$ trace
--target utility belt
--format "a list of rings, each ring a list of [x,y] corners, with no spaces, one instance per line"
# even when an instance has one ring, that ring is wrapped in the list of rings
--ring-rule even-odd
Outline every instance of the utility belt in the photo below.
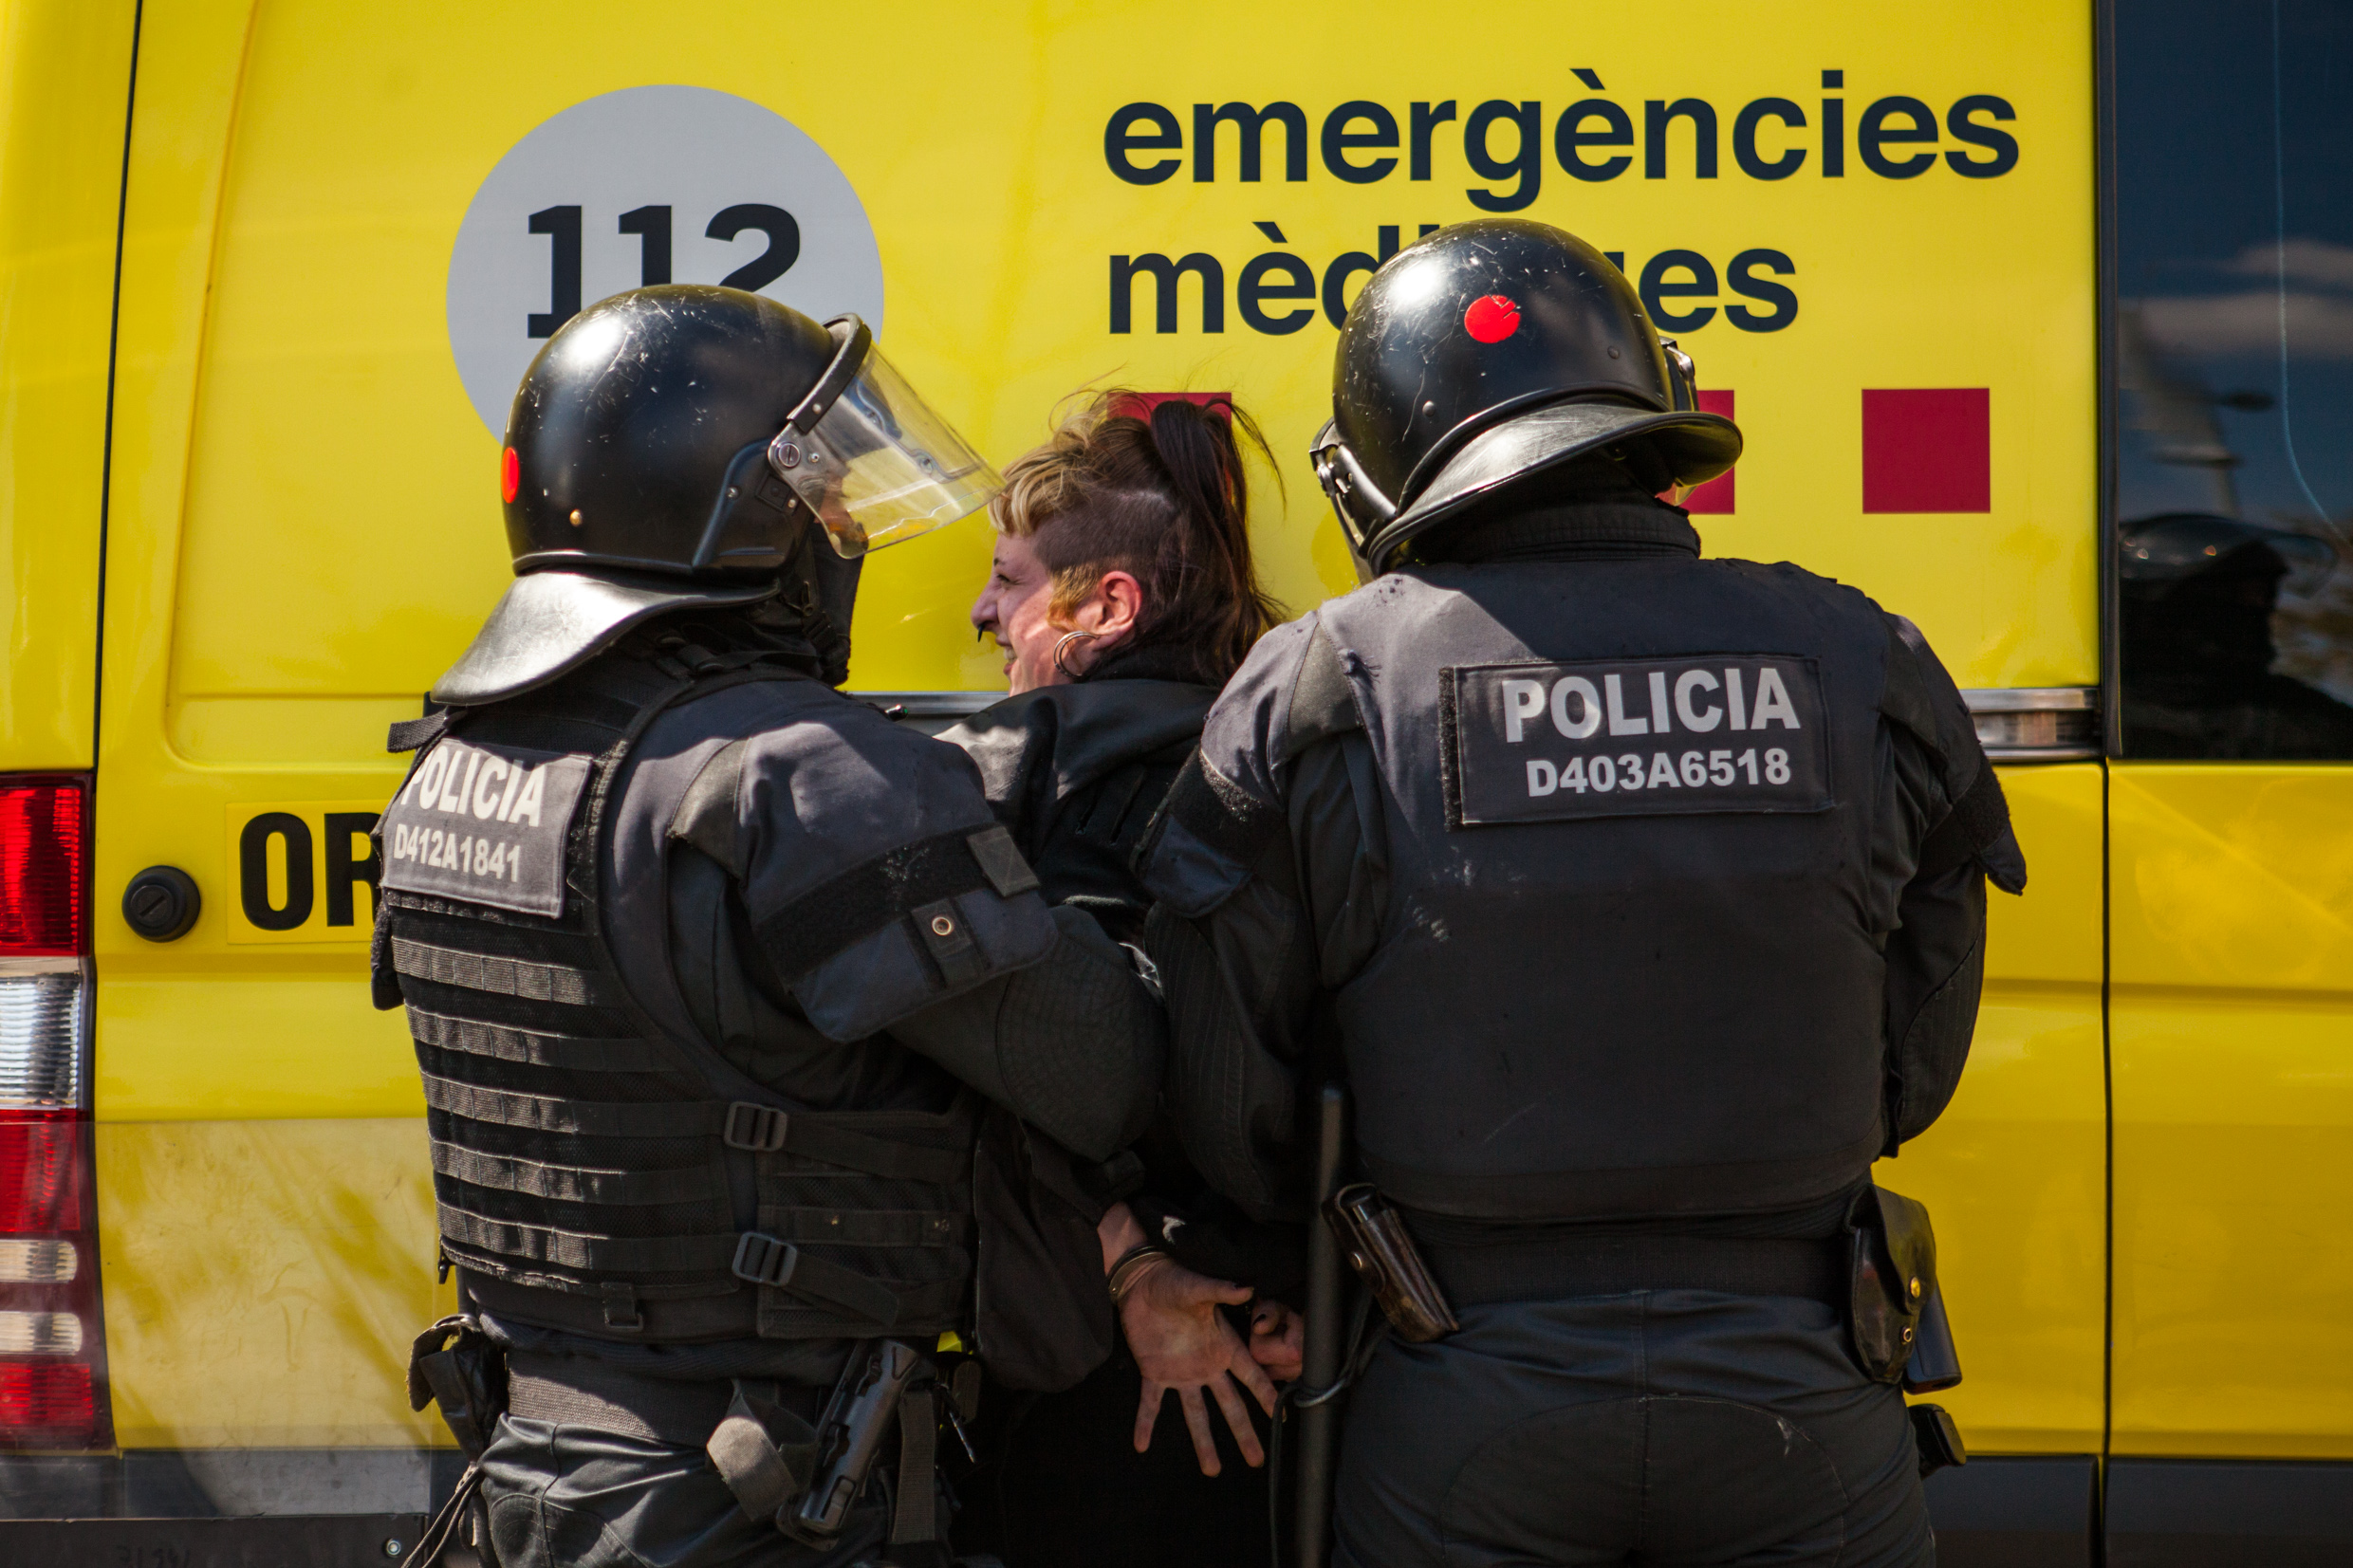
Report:
[[[805,1425],[817,1419],[826,1393],[822,1387],[766,1379],[683,1381],[642,1374],[607,1363],[585,1358],[510,1352],[508,1356],[509,1416],[564,1426],[576,1426],[676,1447],[702,1447],[727,1416],[738,1393],[787,1411]]]
[[[1448,1302],[1460,1306],[1558,1300],[1645,1290],[1694,1289],[1737,1294],[1798,1297],[1842,1306],[1847,1298],[1847,1248],[1843,1241],[1677,1235],[1607,1235],[1459,1245],[1417,1244]]]
[[[690,1382],[649,1376],[595,1359],[505,1353],[469,1318],[445,1319],[418,1339],[411,1361],[410,1389],[414,1409],[435,1401],[472,1463],[419,1545],[418,1568],[432,1568],[445,1548],[462,1538],[488,1562],[488,1540],[476,1502],[480,1458],[500,1415],[586,1428],[680,1448],[702,1448],[746,1516],[821,1550],[837,1542],[895,1429],[899,1445],[890,1544],[944,1559],[934,1462],[942,1419],[961,1436],[976,1410],[979,1366],[964,1362],[950,1387],[940,1382],[931,1360],[896,1339],[864,1340],[855,1348],[829,1396],[812,1386],[768,1379]]]
[[[1645,1290],[1692,1289],[1813,1300],[1840,1309],[1846,1321],[1848,1351],[1866,1377],[1918,1394],[1956,1385],[1962,1376],[1936,1274],[1935,1240],[1926,1207],[1883,1189],[1867,1185],[1850,1205],[1842,1235],[1825,1239],[1565,1233],[1472,1244],[1417,1242],[1399,1210],[1367,1183],[1338,1190],[1324,1205],[1325,1220],[1395,1335],[1410,1342],[1430,1342],[1457,1331],[1454,1309],[1516,1301],[1541,1301]],[[1966,1461],[1957,1431],[1943,1411],[1931,1404],[1911,1407],[1924,1471]]]

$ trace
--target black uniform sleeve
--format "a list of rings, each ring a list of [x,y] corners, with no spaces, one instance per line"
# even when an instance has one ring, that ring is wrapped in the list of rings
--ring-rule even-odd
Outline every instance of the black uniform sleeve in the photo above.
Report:
[[[1165,1017],[1136,972],[1127,950],[1113,943],[1084,911],[1060,907],[1051,912],[1060,938],[1046,960],[896,1022],[892,1037],[936,1061],[1029,1124],[1088,1159],[1105,1161],[1141,1135],[1154,1114],[1165,1053]]]
[[[1965,701],[1915,626],[1900,617],[1890,617],[1889,679],[1882,733],[1884,791],[1875,830],[1875,861],[1894,892],[1886,955],[1885,1153],[1920,1134],[1941,1115],[1958,1086],[1973,1035],[1984,974],[1988,881],[2013,895],[2025,888],[2026,869],[1997,776],[1976,739]]]
[[[1057,932],[1028,867],[991,811],[971,759],[955,748],[897,729],[882,716],[862,709],[835,725],[792,725],[733,742],[713,755],[686,791],[668,832],[720,864],[738,886],[758,944],[814,1027],[834,1041],[855,1041],[883,1030],[907,1015],[1043,960],[1057,945]]]
[[[960,750],[897,729],[877,714],[829,727],[792,726],[732,743],[711,758],[686,793],[668,831],[720,867],[735,885],[752,939],[808,1024],[830,1041],[854,1042],[885,1032],[1071,1148],[1101,1160],[1139,1134],[1153,1110],[1164,1050],[1164,1019],[1129,958],[1082,911],[1047,909],[1031,870],[991,813],[973,764]]]
[[[1317,1064],[1323,996],[1345,984],[1370,956],[1385,902],[1386,861],[1372,769],[1345,672],[1309,617],[1265,637],[1211,713],[1200,752],[1180,776],[1143,850],[1145,880],[1158,898],[1145,942],[1160,970],[1170,1015],[1170,1110],[1188,1155],[1207,1181],[1257,1221],[1299,1220],[1306,1215],[1308,1148],[1300,1112],[1307,1076]]]

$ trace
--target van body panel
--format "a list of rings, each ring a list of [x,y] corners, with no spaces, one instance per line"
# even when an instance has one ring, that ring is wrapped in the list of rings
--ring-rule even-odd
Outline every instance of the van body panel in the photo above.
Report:
[[[944,5],[896,13],[866,52],[889,54],[894,113],[875,114],[873,72],[815,69],[791,50],[738,46],[734,13],[696,5],[648,29],[640,7],[602,0],[565,12],[398,10],[210,0],[148,16],[127,184],[96,892],[100,971],[96,1076],[109,1290],[126,1302],[113,1376],[127,1445],[395,1444],[439,1429],[335,1374],[317,1411],[290,1417],[276,1403],[345,1345],[361,1380],[431,1312],[433,1250],[423,1160],[387,1131],[421,1108],[398,1018],[371,1010],[362,978],[372,895],[353,883],[353,822],[398,782],[381,738],[463,647],[509,577],[495,495],[499,442],[464,389],[451,341],[453,247],[484,181],[519,142],[569,107],[638,84],[690,83],[767,106],[816,139],[859,193],[888,282],[880,341],[941,411],[1000,462],[1037,440],[1055,403],[1083,380],[1237,390],[1266,427],[1286,486],[1262,485],[1256,539],[1271,588],[1296,611],[1350,583],[1344,549],[1298,457],[1327,406],[1330,322],[1283,335],[1246,327],[1233,288],[1254,257],[1376,249],[1378,231],[1477,216],[1454,121],[1433,181],[1238,180],[1233,128],[1218,132],[1222,176],[1137,186],[1105,169],[1104,124],[1126,102],[1301,101],[1316,116],[1359,94],[1392,107],[1457,76],[1510,100],[1587,89],[1505,82],[1489,45],[1496,28],[1537,36],[1558,20],[1541,6],[1507,5],[1475,33],[1408,29],[1334,76],[1320,16],[1251,15],[1266,47],[1238,63],[1220,26],[1169,28],[1134,7],[1020,23]],[[1527,216],[1570,223],[1643,266],[1673,246],[1717,260],[1761,245],[1793,252],[1805,315],[1790,332],[1684,328],[1706,388],[1734,389],[1751,442],[1736,511],[1698,519],[1714,552],[1804,560],[1914,616],[1966,687],[2096,681],[2090,31],[1989,28],[1981,8],[1941,7],[1898,37],[1830,8],[1777,7],[1778,66],[1725,49],[1656,72],[1639,18],[1585,36],[1622,102],[1680,94],[1732,106],[1769,90],[1812,99],[1817,56],[1888,92],[2006,94],[2033,155],[2000,178],[1693,180],[1695,151],[1677,133],[1672,178],[1579,186],[1557,172]],[[2068,858],[2096,769],[2017,776],[2036,894],[2001,911],[1979,1059],[1951,1116],[1890,1177],[1938,1208],[1972,1378],[1960,1406],[1979,1446],[2084,1452],[2097,1436],[2098,1168],[2097,879]],[[963,619],[991,547],[983,519],[871,561],[856,618],[858,687],[948,692],[995,686],[998,662]],[[1989,497],[1982,514],[1864,512],[1863,391],[1989,387]],[[1176,332],[1110,330],[1104,268],[1114,255],[1201,251],[1218,260],[1232,314],[1214,334],[1188,282]],[[241,1210],[232,1255],[185,1298],[182,1198],[158,1172],[234,1170]],[[196,929],[163,948],[133,937],[111,898],[135,870],[159,862],[188,870],[207,895]],[[1987,288],[1977,249],[1916,243],[1935,225],[2039,236],[2002,288]],[[269,1351],[232,1303],[283,1273],[310,1303]],[[245,1393],[195,1350],[233,1346]],[[1011,110],[973,114],[974,81]]]
[[[1933,1397],[1954,1413],[1973,1451],[2031,1454],[2097,1452],[2103,1438],[2106,1171],[2101,979],[2103,768],[2097,764],[2001,769],[2014,824],[2030,869],[2029,895],[2019,899],[1990,892],[1987,981],[1972,1054],[1952,1105],[1938,1122],[1874,1172],[1883,1186],[1928,1204],[1935,1220],[1939,1270],[1966,1380]]]
[[[493,490],[497,442],[469,403],[450,360],[449,267],[457,228],[485,175],[535,126],[597,95],[642,83],[694,83],[768,105],[819,140],[863,197],[890,288],[883,342],[919,386],[992,457],[1010,456],[1043,434],[1046,413],[1083,380],[1248,388],[1290,487],[1268,497],[1265,558],[1273,590],[1296,610],[1351,581],[1336,531],[1297,462],[1327,402],[1329,323],[1272,337],[1234,320],[1203,333],[1189,290],[1177,332],[1110,331],[1103,300],[1112,255],[1201,250],[1218,260],[1229,296],[1269,226],[1313,268],[1393,228],[1478,216],[1449,129],[1438,179],[1353,186],[1326,176],[1237,181],[1232,128],[1220,132],[1224,173],[1206,182],[1122,183],[1104,168],[1104,122],[1128,101],[1168,103],[1181,119],[1197,96],[1309,103],[1363,92],[1400,111],[1433,70],[1493,74],[1485,36],[1420,34],[1340,81],[1320,65],[1321,18],[1253,15],[1265,47],[1241,78],[1221,27],[1164,28],[1125,8],[1014,27],[965,7],[901,9],[874,49],[914,33],[936,46],[891,52],[894,114],[873,114],[870,72],[809,70],[769,50],[713,46],[735,26],[723,11],[649,30],[638,7],[604,2],[569,8],[559,36],[535,12],[417,10],[361,18],[321,4],[258,12],[216,177],[221,202],[198,410],[186,460],[189,533],[174,588],[173,701],[286,695],[384,699],[419,692],[461,648],[505,581]],[[1632,258],[1676,245],[1726,261],[1748,247],[1799,246],[1804,311],[1788,333],[1734,331],[1724,317],[1683,334],[1707,387],[1743,389],[1751,443],[1738,512],[1702,520],[1717,551],[1798,559],[1867,588],[1920,621],[1966,686],[2086,685],[2097,679],[2089,27],[2008,36],[1977,9],[1948,7],[1899,38],[1854,28],[1839,9],[1782,7],[1774,36],[1790,62],[1839,54],[1853,75],[1945,103],[1993,89],[2021,104],[2033,155],[2000,178],[1922,177],[1692,181],[1678,138],[1672,178],[1579,186],[1557,170],[1527,216],[1574,223]],[[977,521],[872,561],[859,618],[862,687],[922,691],[994,685],[995,667],[962,619],[990,546]],[[1872,516],[1862,509],[1863,389],[1991,387],[1991,498],[1984,512]],[[1732,107],[1763,91],[1812,92],[1731,49],[1677,64],[1672,90]],[[1976,248],[1916,244],[1934,226],[2037,235],[2011,286],[1989,290]],[[233,609],[264,590],[278,596],[279,636],[252,639]],[[1648,43],[1631,17],[1584,40],[1601,54],[1639,59]],[[1522,4],[1494,14],[1498,30],[1541,33],[1553,13]],[[966,114],[973,81],[1019,113]],[[1631,103],[1668,86],[1629,77],[1618,94]],[[288,517],[303,518],[304,549],[278,546]],[[1149,56],[1129,46],[1139,25],[1155,32]]]
[[[414,1049],[401,1013],[352,1007],[352,991],[366,985],[348,957],[306,955],[272,961],[262,971],[198,977],[164,972],[108,980],[104,1017],[110,1033],[95,1085],[99,1120],[119,1122],[424,1116]]]
[[[1678,121],[1665,177],[1579,184],[1553,158],[1528,217],[1566,224],[1629,259],[1786,250],[1804,311],[1788,332],[1733,330],[1725,315],[1677,334],[1749,435],[1735,510],[1695,518],[1711,553],[1802,561],[1914,618],[1965,688],[2085,687],[2099,683],[2093,7],[1930,5],[1893,28],[1857,6],[1772,3],[1667,67],[1642,16],[1582,18],[1576,44],[1606,89],[1494,42],[1560,37],[1555,10],[1511,0],[1458,30],[1376,7],[1339,58],[1321,14],[1212,9],[1177,27],[1132,3],[1053,16],[924,3],[834,24],[822,54],[687,0],[648,28],[642,6],[590,0],[563,13],[176,0],[146,9],[126,156],[134,6],[12,5],[0,14],[0,540],[11,577],[0,621],[0,767],[96,767],[96,1152],[114,1417],[122,1447],[157,1464],[214,1448],[327,1476],[306,1453],[409,1472],[447,1431],[406,1407],[399,1376],[408,1338],[451,1301],[435,1279],[432,1205],[414,1060],[398,1017],[370,1008],[363,975],[373,895],[355,880],[353,828],[401,776],[382,739],[462,648],[508,579],[495,491],[499,442],[462,387],[450,336],[452,256],[470,205],[509,152],[565,110],[623,88],[688,84],[765,105],[822,144],[863,201],[889,288],[880,342],[936,405],[1000,465],[1045,434],[1048,411],[1081,383],[1234,391],[1266,427],[1284,486],[1259,484],[1255,541],[1271,589],[1296,613],[1354,581],[1301,452],[1328,408],[1330,321],[1282,335],[1245,325],[1235,289],[1246,266],[1294,253],[1311,268],[1481,212],[1454,120],[1437,132],[1435,178],[1331,179],[1314,127],[1340,101],[1543,101],[1545,123],[1590,90],[1642,117],[1652,98],[1715,104],[1723,171],[1695,184],[1695,123]],[[2353,1318],[2353,1266],[2328,1228],[2344,1211],[2353,1091],[2337,1060],[2353,1020],[2344,792],[2326,769],[2209,770],[2087,764],[2003,770],[2034,881],[2025,899],[1993,896],[1986,994],[1972,1063],[1949,1114],[1880,1174],[1932,1208],[1967,1382],[1942,1396],[1978,1453],[2090,1455],[2118,1454],[2328,1458],[2353,1454],[2347,1381],[2308,1352]],[[1848,136],[1874,99],[2000,94],[2025,154],[2002,177],[1742,176],[1728,149],[1738,104],[1785,93],[1815,120],[1787,140],[1819,161],[1820,101],[1843,91]],[[975,518],[868,563],[856,623],[858,689],[951,695],[996,687],[999,662],[964,621],[992,539]],[[1865,508],[1863,393],[1925,388],[1988,392],[1989,498],[1982,511]],[[1200,180],[1192,113],[1224,103],[1304,106],[1308,177],[1288,179],[1283,130],[1267,131],[1265,178],[1238,180],[1236,127],[1216,129],[1217,175]],[[1149,252],[1220,266],[1220,331],[1189,276],[1173,333],[1158,332],[1147,281],[1130,331],[1112,331],[1105,270]],[[115,907],[129,876],[154,863],[186,869],[206,895],[196,929],[166,947],[138,940]],[[1129,184],[1105,170],[1106,121],[1132,102],[1164,105],[1182,126],[1173,178]],[[102,665],[99,654],[100,503],[111,461]],[[2115,1065],[2114,1260],[2109,1259],[2109,1061]],[[2103,898],[2116,895],[2112,1013]]]
[[[122,1448],[411,1448],[447,1437],[436,1416],[409,1411],[405,1392],[408,1343],[423,1326],[454,1308],[454,1292],[417,1263],[435,1252],[435,1216],[422,1117],[337,1116],[329,1119],[114,1122],[99,1128],[101,1229],[116,1429]]]
[[[0,770],[88,768],[93,758],[109,357],[123,142],[128,113],[136,6],[128,0],[14,0],[0,9]]]
[[[2330,1352],[2353,1320],[2353,1250],[2345,1242],[2345,1216],[2353,1210],[2353,770],[2341,766],[2118,764],[2112,772],[2114,1115],[2116,1150],[2114,1451],[2149,1456],[2353,1457],[2353,1366]]]

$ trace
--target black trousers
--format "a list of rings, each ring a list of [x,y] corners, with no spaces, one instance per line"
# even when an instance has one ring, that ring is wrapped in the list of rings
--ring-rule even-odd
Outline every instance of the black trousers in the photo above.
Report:
[[[1464,1309],[1461,1332],[1429,1346],[1384,1342],[1351,1400],[1344,1426],[1336,1513],[1337,1568],[1511,1568],[1640,1564],[1647,1568],[1920,1568],[1935,1561],[1914,1441],[1899,1390],[1865,1381],[1847,1355],[1840,1314],[1817,1301],[1677,1290]]]
[[[858,1563],[886,1561],[889,1515],[885,1486],[873,1479],[837,1545],[824,1552],[793,1541],[768,1522],[747,1519],[702,1448],[666,1444],[586,1427],[503,1416],[482,1461],[482,1491],[498,1568],[849,1568]],[[928,1547],[910,1561],[936,1562],[937,1548]]]
[[[1061,1393],[1028,1394],[991,1389],[984,1395],[982,1430],[974,1434],[983,1463],[968,1473],[951,1460],[949,1469],[963,1506],[954,1535],[959,1552],[998,1554],[1010,1568],[1267,1568],[1269,1555],[1268,1472],[1245,1465],[1214,1402],[1208,1413],[1223,1469],[1214,1479],[1201,1475],[1177,1399],[1165,1397],[1147,1452],[1134,1451],[1132,1430],[1141,1386],[1140,1374],[1123,1350],[1079,1385]],[[1269,1436],[1266,1418],[1244,1393],[1263,1448]]]

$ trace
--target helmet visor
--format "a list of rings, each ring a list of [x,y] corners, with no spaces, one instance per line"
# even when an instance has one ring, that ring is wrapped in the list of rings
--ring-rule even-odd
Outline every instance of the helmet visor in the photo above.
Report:
[[[1003,480],[915,391],[877,348],[869,348],[853,381],[806,434],[788,427],[769,445],[769,463],[817,515],[838,555],[852,560],[941,527],[984,507],[1003,487]]]

